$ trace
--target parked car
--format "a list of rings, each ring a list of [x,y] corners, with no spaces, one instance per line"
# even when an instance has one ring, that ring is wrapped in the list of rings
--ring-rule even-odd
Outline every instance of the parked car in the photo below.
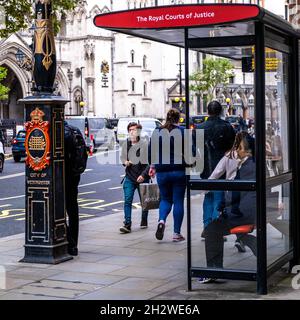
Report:
[[[237,115],[230,115],[225,117],[225,120],[229,122],[235,130],[237,132],[243,130],[247,130],[248,128],[246,123],[244,119],[241,117]]]
[[[121,144],[127,139],[128,135],[127,127],[130,122],[134,122],[138,123],[142,125],[142,128],[141,137],[149,140],[154,130],[162,125],[162,123],[158,120],[154,118],[138,117],[129,117],[127,118],[120,118],[118,122],[117,133],[117,141],[120,145]]]
[[[20,130],[12,141],[12,152],[15,163],[20,161],[22,157],[26,157],[25,147],[25,143],[26,131],[24,130]]]
[[[208,115],[204,114],[205,115],[198,115],[190,116],[189,121],[190,129],[197,129],[198,126],[202,123],[208,119]],[[183,116],[181,119],[180,117],[180,126],[186,127],[186,120]]]
[[[110,150],[114,149],[116,139],[114,133],[113,128],[107,119],[102,117],[96,117],[74,116],[66,116],[65,119],[67,123],[76,127],[79,128],[85,139],[89,152],[91,153],[95,151],[100,147],[104,147],[110,149]]]
[[[108,119],[107,119],[109,123],[113,129],[115,134],[115,138],[117,142],[117,128],[119,119],[117,118],[110,118]]]
[[[2,141],[0,139],[0,174],[3,170],[4,166],[5,155],[4,154],[4,149]]]

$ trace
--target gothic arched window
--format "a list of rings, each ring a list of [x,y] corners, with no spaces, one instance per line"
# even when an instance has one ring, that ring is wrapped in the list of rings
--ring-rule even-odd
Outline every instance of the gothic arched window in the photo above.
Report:
[[[145,54],[143,57],[143,69],[147,69],[147,57]]]
[[[131,50],[131,63],[134,64],[135,62],[135,51],[133,50]]]
[[[137,105],[133,104],[131,106],[131,116],[136,116],[136,106]]]
[[[131,91],[134,92],[135,92],[135,80],[133,77],[131,80]]]

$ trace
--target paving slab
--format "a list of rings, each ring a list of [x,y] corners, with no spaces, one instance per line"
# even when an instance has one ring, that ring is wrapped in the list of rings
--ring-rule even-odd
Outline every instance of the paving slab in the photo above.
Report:
[[[63,272],[47,278],[50,280],[54,280],[67,281],[77,283],[89,283],[99,285],[108,285],[113,284],[122,280],[126,279],[126,276],[121,276],[102,274],[89,273],[73,272]]]

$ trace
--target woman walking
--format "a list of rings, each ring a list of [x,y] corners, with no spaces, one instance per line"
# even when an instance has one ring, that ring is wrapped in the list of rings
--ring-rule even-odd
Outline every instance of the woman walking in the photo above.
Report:
[[[149,175],[152,177],[157,176],[157,182],[159,187],[160,193],[159,219],[156,234],[156,238],[159,240],[163,240],[165,228],[167,218],[173,206],[173,215],[174,221],[173,232],[173,241],[176,242],[186,240],[181,233],[181,228],[184,215],[184,198],[186,187],[186,181],[185,170],[186,166],[183,158],[184,152],[184,129],[179,126],[180,112],[176,109],[172,109],[168,111],[165,124],[154,132],[151,139],[151,152],[153,147],[158,149],[158,161],[150,166]],[[154,139],[154,135],[159,135],[158,141],[158,145],[153,146]],[[168,141],[169,146],[165,145]]]

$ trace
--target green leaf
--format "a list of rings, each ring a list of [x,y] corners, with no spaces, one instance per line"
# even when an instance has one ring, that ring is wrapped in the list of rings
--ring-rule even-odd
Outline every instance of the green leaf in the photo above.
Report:
[[[5,29],[0,29],[0,38],[4,38],[20,30],[28,28],[32,23],[34,19],[34,6],[35,0],[0,0],[0,6],[5,16]],[[65,13],[69,11],[74,9],[80,0],[52,0],[53,18],[54,25],[54,29],[57,33],[59,30],[59,22],[57,19],[57,13]]]
[[[233,71],[234,67],[231,62],[227,59],[221,58],[207,58],[203,60],[203,70],[198,70],[192,74],[191,73],[190,79],[191,83],[190,90],[198,95],[203,96],[205,93],[211,101],[215,96],[215,92],[217,85],[221,84],[225,85],[229,83],[229,79],[234,75]]]

